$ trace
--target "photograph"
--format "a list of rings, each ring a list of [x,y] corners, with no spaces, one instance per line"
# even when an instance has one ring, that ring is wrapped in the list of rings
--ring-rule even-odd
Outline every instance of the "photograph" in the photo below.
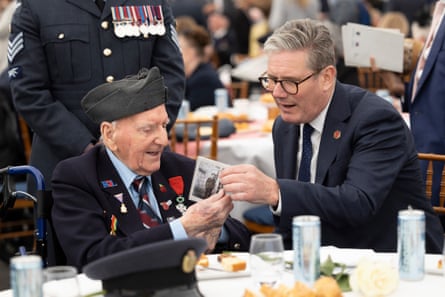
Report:
[[[217,193],[222,186],[219,181],[219,172],[224,168],[229,165],[203,157],[199,156],[197,159],[196,166],[194,172],[190,194],[190,200],[197,201],[207,198],[213,194]]]

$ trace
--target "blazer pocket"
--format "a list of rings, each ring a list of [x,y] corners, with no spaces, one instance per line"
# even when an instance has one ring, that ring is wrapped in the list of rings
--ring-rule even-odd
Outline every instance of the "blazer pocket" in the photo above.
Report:
[[[73,83],[86,81],[91,78],[91,53],[89,32],[88,25],[82,24],[60,24],[56,26],[47,26],[42,29],[42,41],[48,63],[49,70],[52,81],[58,83]]]

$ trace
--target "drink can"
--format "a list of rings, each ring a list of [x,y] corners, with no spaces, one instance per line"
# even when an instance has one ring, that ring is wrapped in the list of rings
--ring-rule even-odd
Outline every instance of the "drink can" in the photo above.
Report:
[[[10,274],[11,286],[13,294],[13,297],[43,297],[42,289],[43,283],[42,267],[43,263],[41,257],[37,255],[26,255],[24,256],[20,256],[12,257],[10,261]]]
[[[293,269],[295,281],[299,281],[309,286],[313,285],[320,275],[320,249],[321,233],[320,220],[318,216],[304,215],[306,216],[297,216],[293,218],[293,240],[294,260]]]
[[[219,88],[214,91],[215,100],[215,104],[218,112],[224,112],[228,107],[228,102],[229,96],[228,98],[228,93],[227,89],[223,88]]]
[[[423,279],[424,275],[425,238],[425,215],[423,211],[419,210],[408,209],[406,210],[399,211],[398,216],[398,244],[397,251],[398,255],[399,273],[400,279],[405,280],[419,280]]]

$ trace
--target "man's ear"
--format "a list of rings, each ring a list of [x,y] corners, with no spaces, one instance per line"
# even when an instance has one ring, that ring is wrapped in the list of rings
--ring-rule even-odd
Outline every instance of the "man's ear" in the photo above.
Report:
[[[332,65],[330,65],[326,67],[320,72],[320,79],[322,86],[323,90],[326,91],[331,90],[334,84],[335,84],[337,71],[336,72],[336,68]]]
[[[110,122],[102,122],[100,125],[101,139],[102,137],[103,142],[109,149],[114,150],[115,145],[114,136],[115,132],[115,128],[113,124]]]

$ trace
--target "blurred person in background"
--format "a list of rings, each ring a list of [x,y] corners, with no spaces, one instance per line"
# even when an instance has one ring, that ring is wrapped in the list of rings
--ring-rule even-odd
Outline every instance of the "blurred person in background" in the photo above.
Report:
[[[210,106],[214,105],[214,90],[220,88],[225,88],[220,80],[217,71],[209,61],[208,53],[208,48],[211,44],[210,35],[204,27],[197,25],[178,28],[178,39],[183,58],[186,78],[185,89],[185,99],[190,102],[190,110],[193,111],[202,106]]]

